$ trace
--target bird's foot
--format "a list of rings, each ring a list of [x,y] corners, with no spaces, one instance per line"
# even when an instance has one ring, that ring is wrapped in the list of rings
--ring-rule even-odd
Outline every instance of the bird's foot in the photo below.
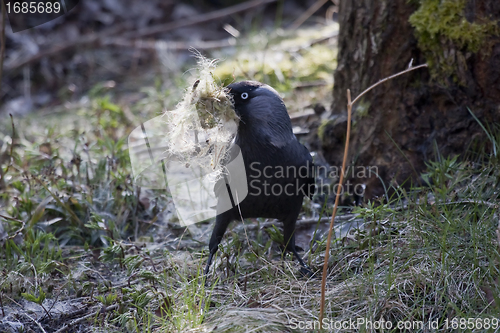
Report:
[[[300,275],[307,278],[317,278],[317,274],[315,274],[307,265],[305,266],[301,266],[299,270]]]

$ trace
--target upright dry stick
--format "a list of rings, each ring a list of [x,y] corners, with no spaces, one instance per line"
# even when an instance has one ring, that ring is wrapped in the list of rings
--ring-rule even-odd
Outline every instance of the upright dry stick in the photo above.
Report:
[[[322,322],[324,314],[326,284],[326,280],[330,247],[335,216],[337,211],[340,194],[344,176],[348,152],[350,135],[352,107],[362,96],[375,87],[382,83],[398,76],[419,68],[426,67],[429,65],[425,64],[413,67],[412,64],[413,58],[407,69],[398,73],[383,79],[374,84],[365,90],[352,101],[349,88],[347,91],[347,98],[348,102],[347,107],[348,118],[347,121],[347,130],[343,161],[335,202],[330,224],[326,247],[322,278],[319,322],[320,329],[322,329]]]

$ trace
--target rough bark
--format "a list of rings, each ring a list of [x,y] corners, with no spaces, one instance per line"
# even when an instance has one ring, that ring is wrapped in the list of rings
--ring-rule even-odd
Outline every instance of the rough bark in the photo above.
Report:
[[[350,160],[354,166],[376,166],[387,187],[391,184],[415,183],[424,169],[426,161],[435,160],[438,154],[445,156],[462,154],[472,145],[482,142],[487,144],[487,136],[466,108],[470,108],[483,124],[491,125],[500,120],[500,41],[497,35],[489,35],[478,52],[474,53],[443,40],[444,57],[458,66],[456,71],[445,78],[435,75],[431,76],[431,71],[424,68],[399,77],[377,87],[365,96],[353,109],[353,132],[351,137]],[[377,81],[407,68],[412,58],[415,65],[427,62],[426,55],[419,47],[414,29],[407,19],[419,8],[419,2],[404,0],[371,0],[361,1],[341,0],[339,14],[340,31],[339,40],[338,68],[335,73],[334,100],[329,121],[322,124],[318,132],[324,156],[331,165],[341,165],[346,123],[346,89],[350,88],[353,98]],[[468,21],[488,19],[500,22],[500,2],[496,0],[468,0],[464,10]],[[354,177],[352,181],[367,184],[366,198],[384,194],[384,188],[376,175],[372,174],[370,178]]]

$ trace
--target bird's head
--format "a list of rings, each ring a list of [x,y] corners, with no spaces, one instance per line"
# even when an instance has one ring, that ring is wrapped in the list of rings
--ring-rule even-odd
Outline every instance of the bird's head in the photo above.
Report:
[[[242,81],[236,83],[230,84],[227,88],[233,99],[235,111],[240,118],[238,130],[238,135],[240,138],[251,136],[252,139],[264,144],[270,144],[279,147],[281,147],[291,140],[295,139],[293,134],[291,122],[285,105],[282,99],[276,91],[271,87],[265,84],[254,81]]]

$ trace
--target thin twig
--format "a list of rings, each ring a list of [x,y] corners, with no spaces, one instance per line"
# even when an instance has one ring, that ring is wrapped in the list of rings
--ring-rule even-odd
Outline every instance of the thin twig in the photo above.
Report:
[[[22,223],[22,225],[13,235],[8,237],[7,240],[11,240],[13,239],[25,229],[25,222],[21,220],[17,219],[4,215],[0,214],[0,217],[5,219],[8,220],[14,221],[20,223]]]
[[[347,113],[348,113],[346,138],[343,161],[342,166],[342,170],[337,188],[337,192],[330,224],[325,253],[325,259],[324,261],[322,278],[321,289],[320,311],[319,318],[320,328],[322,328],[322,323],[324,312],[325,301],[326,281],[330,246],[333,232],[334,222],[337,210],[344,177],[347,159],[349,145],[351,125],[351,117],[352,109],[351,94],[349,88],[347,91],[348,108]]]
[[[426,67],[429,65],[425,63],[414,67],[410,66],[406,70],[385,78],[379,81],[371,86],[365,90],[352,101],[352,104],[354,104],[364,95],[372,89],[377,86],[389,80],[401,75],[419,68]]]
[[[99,313],[103,313],[118,308],[119,304],[114,304],[112,305],[107,307],[103,307],[98,310],[91,313],[83,317],[74,320],[64,326],[55,332],[53,333],[61,333],[63,332],[69,328],[87,319],[98,314]]]
[[[130,48],[141,50],[156,50],[160,47],[165,46],[169,50],[186,50],[192,47],[199,50],[208,50],[229,47],[236,45],[236,39],[233,37],[225,39],[212,41],[198,41],[186,42],[174,41],[152,40],[146,40],[140,39],[134,40],[130,40],[123,38],[112,38],[104,40],[102,44],[105,46],[110,46]]]
[[[8,216],[0,214],[0,217],[5,219],[8,220],[9,220],[20,223],[25,223],[24,221]]]
[[[310,7],[296,20],[295,20],[291,26],[291,29],[294,30],[301,26],[305,21],[323,6],[329,0],[319,0],[316,2]]]
[[[135,241],[138,241],[138,237],[139,225],[137,215],[138,205],[139,207],[140,201],[141,187],[139,186],[137,186],[137,194],[136,196],[137,200],[133,210],[133,216],[132,216],[134,223],[134,237]]]
[[[26,313],[22,313],[23,315],[31,320],[36,324],[37,324],[37,325],[43,333],[47,333],[38,321],[33,318],[27,314]]]

